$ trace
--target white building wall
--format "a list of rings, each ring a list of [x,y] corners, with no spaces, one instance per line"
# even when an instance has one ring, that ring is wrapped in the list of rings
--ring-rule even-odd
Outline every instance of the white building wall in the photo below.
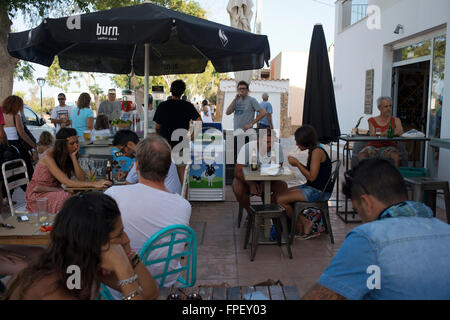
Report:
[[[272,120],[275,129],[280,129],[281,94],[289,91],[289,80],[252,80],[250,84],[250,90],[249,95],[255,98],[258,102],[262,102],[262,95],[264,92],[268,93],[269,97],[268,101],[270,102],[273,108]],[[226,110],[237,93],[236,87],[237,87],[235,80],[220,80],[220,91],[224,92],[224,102],[222,122],[222,126],[224,130],[233,130],[233,125],[234,113],[230,115],[226,115]]]
[[[360,128],[368,129],[367,119],[373,115],[364,115],[365,75],[365,70],[374,69],[374,93],[373,114],[377,115],[376,98],[382,95],[391,95],[392,57],[392,45],[407,41],[419,42],[424,35],[432,33],[439,29],[443,30],[450,25],[450,0],[371,0],[369,4],[378,5],[381,10],[381,29],[369,29],[367,23],[370,16],[348,27],[341,31],[339,26],[342,1],[338,0],[336,4],[336,25],[334,66],[335,86],[335,93],[339,120],[342,133],[349,133],[360,116],[364,116]],[[441,137],[450,139],[450,97],[447,93],[444,97]],[[439,176],[446,179],[450,179],[450,150],[442,149],[440,155]],[[445,92],[450,92],[450,38],[447,33],[445,84]],[[404,34],[394,34],[393,32],[398,24],[404,25]]]
[[[308,52],[294,51],[281,52],[282,56],[280,79],[289,79],[290,86],[289,93],[289,114],[291,118],[291,125],[301,125],[302,121],[304,101],[304,92],[305,88],[309,54]]]

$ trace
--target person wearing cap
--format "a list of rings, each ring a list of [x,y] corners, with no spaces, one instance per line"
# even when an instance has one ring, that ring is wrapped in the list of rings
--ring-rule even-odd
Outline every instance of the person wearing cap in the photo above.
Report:
[[[116,90],[114,89],[109,89],[108,92],[108,100],[103,101],[101,102],[98,110],[98,114],[103,114],[107,116],[110,122],[115,119],[120,118],[121,108],[121,102],[116,100]]]
[[[273,125],[272,118],[273,109],[271,104],[268,100],[269,96],[266,92],[262,94],[262,98],[263,100],[260,104],[260,105],[266,112],[266,116],[261,119],[258,123],[258,129],[264,129],[268,128],[273,129]]]

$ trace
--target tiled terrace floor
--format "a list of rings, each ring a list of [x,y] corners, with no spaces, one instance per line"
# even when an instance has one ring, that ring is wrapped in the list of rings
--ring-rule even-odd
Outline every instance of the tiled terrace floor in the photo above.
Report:
[[[279,280],[285,285],[295,285],[301,297],[313,285],[327,266],[343,242],[347,233],[360,224],[352,223],[345,224],[335,213],[335,201],[330,202],[330,216],[335,242],[332,245],[327,234],[322,235],[318,238],[305,241],[296,240],[292,247],[293,259],[288,259],[285,245],[279,247],[275,245],[259,245],[254,262],[250,261],[249,247],[244,251],[243,246],[245,231],[245,211],[241,227],[237,229],[237,222],[238,206],[230,186],[226,185],[226,200],[222,202],[192,202],[191,226],[196,232],[198,239],[197,285],[205,284],[212,285],[224,284],[231,287],[254,285],[271,279],[275,281]],[[298,151],[293,143],[293,139],[282,139],[282,144],[285,156],[285,163],[287,167],[287,155],[295,155],[305,164],[307,153]],[[296,181],[290,181],[289,186],[302,184],[305,180],[295,168]],[[14,194],[14,198],[19,204],[24,202],[24,193],[18,188]],[[438,209],[438,217],[446,222],[444,209]],[[344,170],[341,166],[340,175],[342,179]],[[8,213],[4,212],[2,216],[6,217]],[[334,193],[331,199],[335,199]]]
[[[243,249],[245,233],[244,221],[246,216],[245,210],[241,227],[237,228],[238,205],[230,186],[226,185],[226,202],[192,202],[191,227],[195,230],[198,237],[198,257],[197,284],[225,284],[231,287],[253,285],[271,279],[275,281],[279,280],[285,285],[296,285],[301,297],[314,284],[338,250],[344,240],[347,233],[361,223],[344,223],[335,213],[335,201],[330,201],[330,217],[335,243],[331,244],[328,234],[324,234],[317,238],[305,241],[295,240],[292,246],[293,259],[288,259],[286,246],[279,247],[275,245],[259,245],[254,262],[250,261],[250,248]],[[307,154],[297,150],[290,140],[282,143],[286,155],[295,155],[305,163]],[[290,182],[289,186],[302,183],[304,180],[296,170],[297,181]],[[438,216],[441,220],[446,221],[444,211],[438,208]],[[344,170],[341,167],[340,174],[342,180]],[[331,199],[335,199],[334,193]]]

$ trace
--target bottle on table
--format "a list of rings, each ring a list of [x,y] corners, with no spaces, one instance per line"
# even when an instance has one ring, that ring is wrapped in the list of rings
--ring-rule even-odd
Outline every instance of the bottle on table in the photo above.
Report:
[[[394,136],[394,130],[392,126],[392,119],[391,117],[389,124],[388,130],[387,133],[387,137],[389,138],[393,138]]]
[[[256,150],[253,150],[251,160],[251,169],[252,171],[256,171],[258,169],[257,158]]]
[[[113,181],[113,176],[111,163],[108,159],[106,167],[106,180],[111,181]]]

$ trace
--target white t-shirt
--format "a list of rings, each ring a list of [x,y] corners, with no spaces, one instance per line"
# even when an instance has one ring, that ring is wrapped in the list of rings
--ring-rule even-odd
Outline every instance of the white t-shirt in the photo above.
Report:
[[[257,159],[259,164],[269,164],[271,160],[271,155],[272,150],[275,151],[276,163],[284,163],[284,158],[282,146],[277,142],[272,142],[271,152],[264,151],[261,147],[258,154],[257,147],[257,141],[251,141],[244,145],[240,150],[238,154],[237,161],[238,164],[247,165],[251,163],[251,159],[254,149],[257,155]]]
[[[165,186],[170,192],[174,193],[181,194],[181,185],[178,173],[175,164],[172,162],[167,176],[164,182]],[[126,181],[131,184],[135,184],[138,183],[138,176],[136,170],[136,163],[135,161],[132,168],[129,172],[127,176]]]
[[[115,186],[108,189],[105,193],[113,198],[117,203],[120,210],[125,231],[130,239],[131,248],[138,254],[148,239],[154,234],[165,227],[176,224],[180,224],[189,226],[189,222],[191,214],[191,206],[189,202],[177,194],[171,193],[156,189],[140,183],[136,184],[123,186]],[[150,259],[155,259],[167,256],[167,250],[156,249],[150,253]],[[163,265],[159,264],[148,266],[149,271],[153,275],[160,274],[163,270]],[[175,284],[178,275],[174,274],[166,277],[165,287],[169,287]],[[178,260],[172,260],[170,264],[170,271],[181,266]],[[185,245],[181,244],[181,246],[175,246],[173,254],[183,251]],[[159,285],[159,279],[156,279]]]
[[[106,129],[98,130],[93,129],[91,135],[92,137],[99,136],[99,137],[110,136],[111,134],[110,129]]]
[[[61,120],[61,116],[66,116],[67,120],[69,119],[71,113],[73,108],[71,106],[67,106],[67,105],[63,107],[59,105],[58,105],[54,107],[51,114],[51,119],[57,120]],[[59,123],[58,123],[56,124],[55,125],[56,133],[59,131],[60,127],[61,127]]]
[[[203,110],[203,107],[202,110],[201,114],[202,120],[203,122],[208,123],[213,122],[212,116],[211,113],[211,109],[209,105],[206,105],[206,109],[208,110],[208,114],[207,116]]]

